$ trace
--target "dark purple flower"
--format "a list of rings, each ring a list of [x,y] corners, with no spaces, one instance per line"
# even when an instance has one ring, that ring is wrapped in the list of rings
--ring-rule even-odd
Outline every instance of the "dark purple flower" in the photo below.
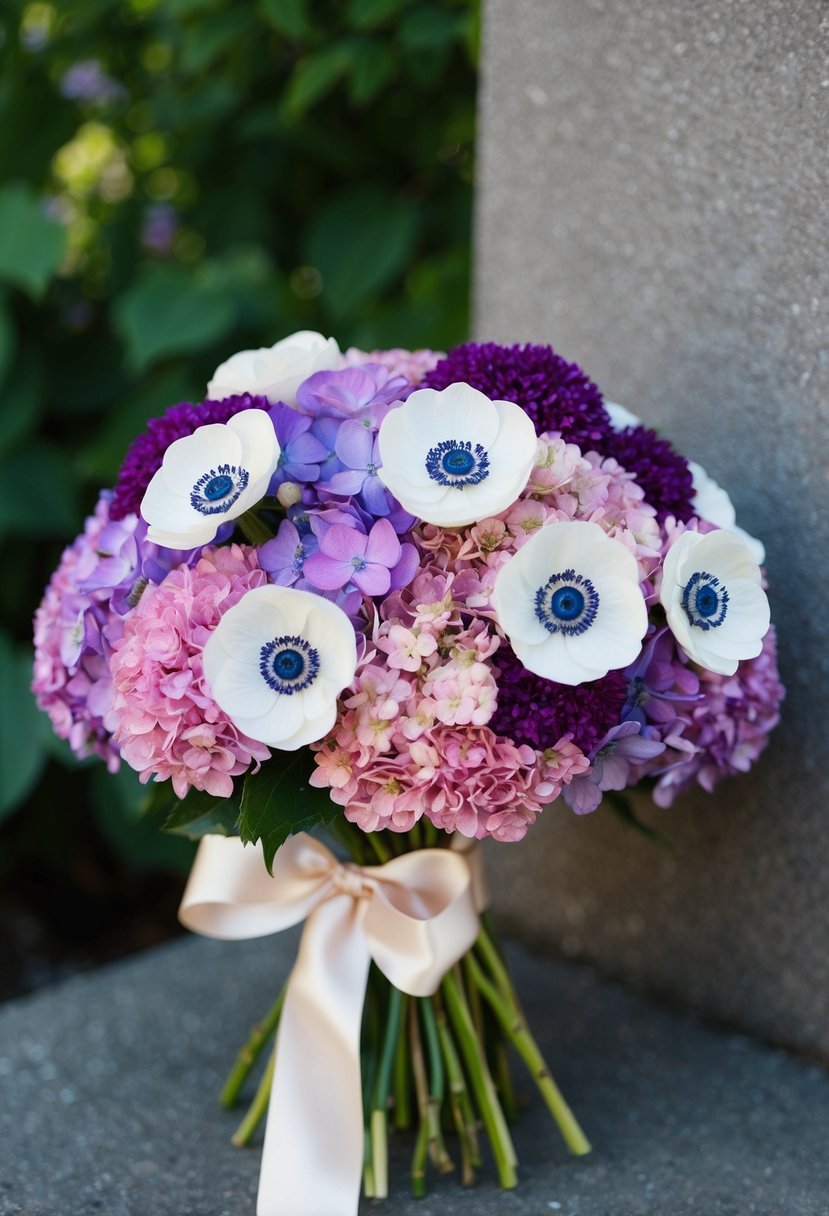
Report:
[[[506,400],[519,404],[532,419],[539,434],[550,431],[559,431],[566,440],[577,444],[585,451],[595,448],[603,452],[603,444],[612,431],[610,419],[604,407],[601,393],[577,364],[568,363],[549,346],[527,345],[502,346],[494,343],[470,343],[455,348],[424,376],[421,387],[442,389],[458,381],[466,382],[493,400]]]
[[[296,525],[289,519],[285,519],[280,524],[276,537],[264,544],[259,550],[258,554],[260,566],[268,573],[271,583],[282,586],[296,586],[300,589],[307,589],[311,586],[303,575],[303,569],[306,558],[317,551],[318,547],[317,539],[309,529],[301,535]]]
[[[661,438],[650,428],[640,425],[612,431],[600,448],[601,454],[614,457],[625,470],[634,474],[645,494],[646,501],[655,509],[660,524],[669,514],[686,523],[694,514],[693,499],[694,495],[693,480],[687,460],[674,449],[668,440]]]
[[[498,650],[496,662],[500,672],[498,679],[498,705],[489,725],[496,733],[509,737],[518,745],[526,744],[539,750],[552,746],[565,734],[571,734],[574,742],[586,753],[613,726],[618,724],[628,688],[623,672],[613,671],[601,679],[575,687],[560,684],[528,671],[505,641]]]
[[[128,450],[120,471],[110,506],[109,517],[113,520],[121,519],[130,513],[140,514],[140,505],[148,485],[154,474],[161,466],[166,449],[177,439],[193,433],[201,426],[211,423],[225,423],[237,413],[247,409],[257,408],[270,410],[270,403],[263,397],[241,394],[218,401],[207,400],[198,404],[183,402],[171,407],[160,417],[149,421],[145,432],[135,439]]]
[[[279,402],[269,411],[281,450],[276,472],[271,484],[272,488],[276,488],[286,480],[307,484],[316,482],[320,475],[320,466],[330,456],[326,445],[310,431],[312,419]]]
[[[297,389],[297,409],[317,418],[328,417],[359,420],[376,427],[393,404],[405,400],[413,388],[404,376],[392,376],[386,368],[378,364],[366,364],[359,367],[349,367],[338,370],[317,372],[306,379]]]
[[[624,789],[638,778],[638,774],[631,775],[631,770],[661,754],[665,749],[665,744],[647,735],[639,723],[628,721],[611,728],[590,754],[592,766],[587,775],[575,777],[563,792],[564,799],[576,814],[586,814],[596,810],[601,801],[603,791]]]

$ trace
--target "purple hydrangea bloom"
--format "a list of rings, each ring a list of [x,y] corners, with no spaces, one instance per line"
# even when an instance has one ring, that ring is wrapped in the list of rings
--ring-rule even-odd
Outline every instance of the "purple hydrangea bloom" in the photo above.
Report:
[[[382,517],[389,515],[395,501],[387,491],[377,475],[381,462],[377,432],[358,421],[346,421],[340,426],[335,445],[336,454],[343,468],[326,482],[324,488],[337,495],[360,496],[362,503],[374,516]]]
[[[383,596],[393,587],[405,585],[418,569],[418,557],[413,545],[401,544],[391,524],[386,519],[378,519],[367,534],[356,526],[338,523],[327,526],[319,539],[319,550],[305,560],[304,575],[313,586],[322,590],[337,590],[352,584],[366,596]],[[393,583],[393,574],[398,576]]]
[[[627,721],[611,728],[589,755],[593,766],[585,775],[575,777],[563,792],[564,799],[577,815],[595,812],[601,801],[603,792],[609,790],[623,790],[638,780],[638,773],[631,775],[631,769],[648,762],[665,751],[665,744],[645,733],[654,728],[642,728],[638,722]]]
[[[405,377],[392,375],[386,368],[377,363],[337,370],[317,372],[306,379],[297,389],[297,409],[316,418],[328,417],[357,420],[376,427],[393,404],[405,400],[413,389]]]
[[[271,484],[272,490],[287,481],[310,484],[319,480],[321,464],[329,458],[329,452],[325,443],[310,432],[313,420],[282,403],[278,403],[269,411],[281,450],[276,472]]]
[[[319,477],[320,481],[327,484],[334,475],[342,470],[343,466],[336,453],[336,443],[342,421],[332,417],[325,416],[312,419],[310,433],[323,447],[325,454],[320,463],[320,470]]]
[[[519,404],[531,418],[539,434],[552,431],[559,432],[569,442],[576,443],[585,451],[595,448],[604,452],[604,442],[613,431],[600,391],[577,364],[568,363],[549,346],[527,344],[504,346],[493,343],[469,343],[452,349],[423,379],[422,386],[440,390],[460,380],[481,391],[492,400],[506,400]]]
[[[769,733],[779,721],[781,704],[786,694],[778,674],[775,630],[772,625],[763,640],[761,652],[756,658],[740,662],[734,676],[727,676],[701,669],[699,675],[702,695],[697,703],[680,708],[670,734],[665,736],[672,763],[659,769],[653,800],[661,807],[669,807],[677,795],[697,784],[709,793],[726,776],[748,771],[765,748]]]
[[[198,404],[183,402],[170,407],[161,417],[149,421],[145,432],[135,439],[128,450],[120,471],[110,506],[109,517],[113,520],[121,519],[132,513],[138,515],[144,494],[155,472],[161,467],[166,450],[176,439],[192,434],[201,426],[212,423],[225,423],[236,414],[247,409],[257,408],[269,410],[271,406],[266,398],[245,393],[228,397],[221,401],[207,400]]]
[[[110,518],[110,493],[101,494],[94,514],[86,520],[84,531],[64,552],[35,616],[35,661],[32,687],[39,704],[49,715],[58,737],[65,738],[80,757],[97,753],[115,772],[119,763],[119,749],[113,741],[112,684],[108,663],[114,647],[123,635],[123,620],[140,596],[149,579],[159,582],[180,559],[197,560],[199,550],[186,555],[146,544],[146,525],[133,514],[115,523]]]
[[[293,586],[299,589],[311,589],[311,585],[304,576],[303,569],[306,558],[318,550],[318,542],[309,527],[301,534],[295,523],[286,517],[280,524],[276,537],[264,544],[259,550],[258,554],[260,566],[267,572],[271,582],[280,586]]]
[[[622,720],[638,722],[642,728],[651,722],[665,728],[677,717],[678,706],[691,704],[702,699],[699,679],[693,670],[680,659],[673,636],[666,626],[655,632],[645,645],[638,659],[625,672],[628,682],[628,696],[621,714]]]

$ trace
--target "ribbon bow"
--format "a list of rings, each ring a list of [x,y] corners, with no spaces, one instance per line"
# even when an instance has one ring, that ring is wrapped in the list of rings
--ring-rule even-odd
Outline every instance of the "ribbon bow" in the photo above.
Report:
[[[178,912],[183,925],[196,932],[221,939],[242,939],[269,935],[306,920],[297,960],[288,985],[277,1036],[275,1069],[265,1136],[256,1216],[356,1216],[363,1159],[363,1125],[359,1050],[362,1012],[371,959],[397,988],[416,997],[434,994],[447,970],[473,945],[479,928],[470,862],[462,852],[444,849],[418,850],[377,866],[365,867],[339,862],[324,845],[304,833],[289,839],[277,853],[272,878],[267,872],[260,847],[243,847],[238,837],[207,836],[202,841]]]

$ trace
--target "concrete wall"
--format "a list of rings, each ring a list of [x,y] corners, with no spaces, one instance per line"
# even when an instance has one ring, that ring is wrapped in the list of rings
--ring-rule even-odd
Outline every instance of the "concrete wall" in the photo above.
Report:
[[[826,5],[797,0],[490,0],[485,5],[477,228],[476,335],[493,339],[546,341],[585,366],[607,395],[641,413],[731,490],[741,524],[766,540],[784,680],[790,688],[782,725],[753,774],[721,785],[713,797],[687,797],[668,811],[644,811],[677,845],[674,856],[659,852],[604,811],[577,821],[564,806],[551,808],[522,845],[489,850],[501,915],[526,934],[773,1039],[829,1055],[829,578],[829,428],[826,337],[829,90]]]

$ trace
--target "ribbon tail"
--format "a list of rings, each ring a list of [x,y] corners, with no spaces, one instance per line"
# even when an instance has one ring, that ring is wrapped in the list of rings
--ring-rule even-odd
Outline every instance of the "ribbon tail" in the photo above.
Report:
[[[275,1068],[264,1145],[256,1216],[357,1216],[364,1150],[360,1053],[361,1024],[370,957],[362,925],[365,901],[338,893],[315,908],[306,922],[297,960],[287,991],[277,1038]]]

